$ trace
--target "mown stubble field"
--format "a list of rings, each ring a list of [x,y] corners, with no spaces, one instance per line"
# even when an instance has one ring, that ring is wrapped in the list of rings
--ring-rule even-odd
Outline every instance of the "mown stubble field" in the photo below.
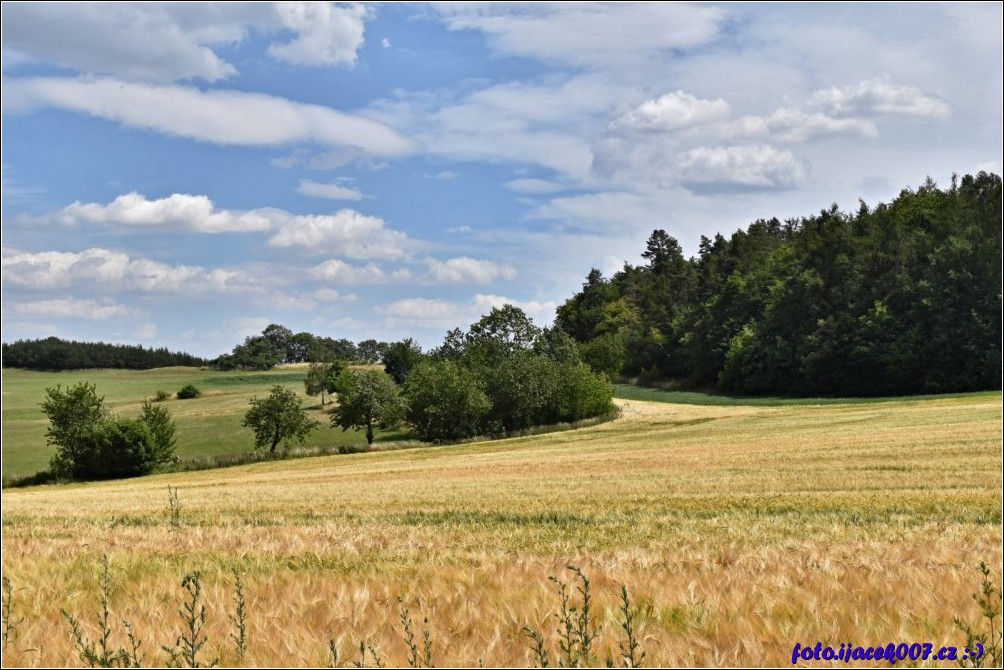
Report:
[[[553,643],[558,601],[548,575],[570,579],[566,564],[579,565],[592,581],[600,664],[617,649],[616,605],[621,583],[641,607],[641,637],[647,665],[789,665],[794,642],[873,645],[914,641],[962,645],[953,615],[977,623],[978,562],[986,560],[996,585],[1001,584],[1001,394],[802,406],[700,406],[621,401],[622,419],[582,430],[468,445],[265,463],[231,469],[155,476],[131,481],[3,491],[3,573],[13,583],[15,613],[25,619],[4,655],[4,665],[78,665],[61,607],[82,619],[93,638],[101,558],[107,554],[114,583],[111,603],[117,646],[126,644],[119,617],[133,621],[149,665],[167,661],[161,647],[180,635],[181,578],[200,570],[207,608],[207,657],[236,665],[232,631],[233,566],[245,573],[249,643],[246,665],[302,666],[328,663],[327,639],[338,639],[345,663],[358,659],[358,642],[370,642],[389,665],[407,663],[396,600],[402,596],[418,625],[427,616],[436,664],[525,666],[533,662],[523,627],[531,624]],[[182,528],[171,530],[167,486],[179,487]]]

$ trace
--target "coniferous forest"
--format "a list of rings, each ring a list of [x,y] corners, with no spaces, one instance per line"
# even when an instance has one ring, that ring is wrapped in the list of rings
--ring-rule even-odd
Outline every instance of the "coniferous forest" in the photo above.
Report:
[[[895,395],[997,389],[1001,387],[1002,294],[1001,177],[984,173],[955,180],[944,190],[930,180],[917,190],[903,190],[893,202],[870,207],[862,201],[855,213],[842,213],[836,206],[797,220],[760,219],[729,237],[701,238],[698,256],[686,259],[678,242],[661,229],[653,232],[642,255],[644,264],[625,267],[609,279],[592,269],[581,291],[559,307],[556,324],[580,342],[582,355],[594,368],[651,381],[673,380],[688,388],[715,388],[726,393],[843,396]]]
[[[63,370],[105,368],[134,369],[149,369],[171,366],[200,366],[208,364],[207,360],[185,353],[171,352],[164,348],[146,348],[141,345],[125,345],[100,342],[85,342],[69,341],[54,337],[34,340],[19,340],[11,344],[3,343],[2,348],[3,367],[56,371]]]

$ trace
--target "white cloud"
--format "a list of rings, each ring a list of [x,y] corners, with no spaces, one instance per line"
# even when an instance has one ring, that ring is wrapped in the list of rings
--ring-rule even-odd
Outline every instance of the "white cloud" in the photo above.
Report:
[[[140,342],[144,342],[148,344],[157,337],[159,331],[156,324],[152,322],[145,322],[136,329],[133,334],[134,338]]]
[[[374,308],[375,312],[384,316],[383,325],[390,328],[437,328],[448,329],[456,327],[465,327],[475,322],[495,308],[511,304],[523,310],[540,326],[546,325],[552,321],[557,304],[551,301],[519,301],[503,296],[491,294],[477,294],[466,302],[455,302],[437,298],[408,298],[395,301],[387,305]]]
[[[281,2],[276,4],[275,9],[283,26],[297,32],[297,38],[284,44],[273,44],[268,49],[269,55],[289,63],[314,66],[344,63],[353,64],[356,60],[357,50],[364,42],[364,22],[368,10],[362,5],[337,6],[329,3],[313,2]]]
[[[725,147],[701,147],[685,152],[676,158],[681,180],[690,190],[701,191],[730,190],[736,187],[759,189],[779,189],[792,188],[801,184],[807,176],[807,167],[789,152],[777,149],[768,145],[746,145]]]
[[[300,248],[315,253],[325,253],[359,259],[397,259],[405,257],[406,234],[386,227],[382,218],[364,215],[350,209],[343,209],[331,215],[294,215],[278,208],[263,208],[245,211],[216,208],[208,197],[183,194],[174,194],[165,198],[150,200],[137,192],[120,196],[107,205],[76,202],[50,215],[23,219],[29,221],[51,221],[65,225],[76,225],[80,223],[104,223],[142,227],[170,227],[206,233],[275,231],[267,243],[274,248]],[[342,188],[336,184],[317,184],[325,193],[327,188]]]
[[[364,215],[350,209],[343,209],[332,215],[285,215],[279,230],[268,242],[269,246],[280,248],[300,248],[315,253],[329,253],[358,259],[396,259],[405,257],[406,233],[386,228],[383,220],[377,217]]]
[[[806,142],[817,138],[836,137],[857,137],[874,138],[879,136],[878,129],[872,121],[860,118],[836,118],[820,112],[806,112],[797,108],[779,108],[767,116],[746,116],[734,121],[720,123],[709,129],[709,133],[727,139],[742,139],[763,138],[786,142]]]
[[[341,294],[336,290],[328,288],[322,288],[314,291],[312,295],[316,299],[325,302],[333,302],[338,300],[341,298]]]
[[[662,131],[675,130],[720,119],[729,113],[729,104],[721,98],[710,100],[700,99],[682,91],[678,90],[647,101],[614,122],[614,127],[625,127],[637,129]]]
[[[117,317],[127,317],[136,314],[135,310],[124,305],[108,300],[97,301],[92,299],[80,299],[68,298],[25,302],[11,303],[5,306],[14,313],[65,318],[81,318],[97,320],[104,320]]]
[[[504,183],[506,189],[519,193],[540,194],[552,193],[564,190],[563,186],[555,182],[540,179],[530,178],[521,178]]]
[[[876,78],[860,82],[855,85],[822,89],[814,93],[809,102],[836,117],[865,117],[879,115],[898,115],[928,117],[946,117],[949,113],[949,105],[942,100],[924,94],[916,87],[896,85],[884,78]]]
[[[226,293],[252,291],[257,289],[260,283],[251,274],[241,270],[215,269],[209,270],[196,266],[170,265],[142,258],[131,258],[128,254],[95,247],[79,252],[15,252],[2,258],[3,282],[11,286],[34,290],[58,289],[82,286],[98,285],[119,290],[146,293]]]
[[[417,298],[408,298],[395,301],[384,307],[375,309],[380,313],[391,317],[419,321],[441,321],[455,316],[464,309],[456,304],[443,299]]]
[[[363,194],[356,189],[337,183],[321,183],[308,180],[302,180],[296,190],[300,193],[311,197],[338,200],[344,200],[357,201],[363,199]]]
[[[502,279],[509,280],[515,278],[516,272],[513,267],[492,261],[475,259],[467,257],[459,257],[441,261],[431,259],[427,261],[430,279],[438,283],[461,283],[488,284]]]
[[[543,83],[509,82],[483,88],[461,98],[423,93],[410,94],[398,93],[396,98],[375,102],[366,113],[406,132],[420,142],[432,154],[463,160],[505,161],[539,165],[576,178],[587,177],[592,159],[589,136],[602,125],[599,116],[618,106],[620,97],[632,94],[632,90],[603,75],[585,74],[569,78],[565,77]]]
[[[634,65],[648,62],[656,53],[697,46],[714,38],[723,12],[715,7],[680,4],[640,2],[636,3],[438,3],[437,8],[449,28],[453,30],[477,29],[488,35],[496,49],[505,53],[532,57],[580,66],[605,67]]]
[[[364,266],[353,265],[337,259],[330,259],[312,268],[308,271],[311,276],[317,279],[342,285],[402,283],[411,280],[411,273],[406,269],[399,269],[388,272],[375,263],[369,263]],[[337,295],[326,294],[325,299],[330,300],[337,299]]]
[[[113,5],[78,3],[3,3],[3,41],[6,52],[25,60],[39,60],[89,74],[112,75],[126,79],[165,82],[197,78],[212,82],[237,74],[236,68],[219,57],[211,46],[237,43],[245,39],[250,28],[267,35],[282,31],[284,42],[271,44],[266,51],[271,57],[298,65],[353,64],[363,40],[365,21],[370,14],[364,6],[355,4],[281,2],[277,3],[124,3]]]
[[[116,75],[132,79],[167,81],[195,78],[216,81],[236,74],[236,69],[218,57],[206,44],[237,41],[244,35],[240,22],[230,17],[216,16],[215,31],[199,31],[194,27],[183,27],[164,7],[136,4],[107,5],[80,3],[3,3],[3,43],[5,48],[41,60],[84,72]],[[208,22],[213,21],[206,11],[202,17]]]
[[[110,79],[73,79],[52,77],[4,79],[3,112],[25,112],[41,107],[53,107],[87,114],[131,127],[222,145],[270,146],[312,141],[324,144],[357,147],[371,154],[386,156],[401,156],[413,150],[413,143],[389,126],[373,119],[345,113],[325,106],[300,103],[267,94],[222,90],[201,91],[195,88],[175,85],[165,86],[131,83]]]
[[[175,194],[161,199],[149,200],[143,195],[133,192],[118,197],[107,205],[75,202],[56,213],[52,218],[65,225],[75,225],[82,222],[99,222],[141,227],[154,227],[167,226],[209,233],[266,231],[271,227],[274,214],[268,210],[255,210],[246,212],[216,209],[210,199],[203,195]]]
[[[381,44],[382,48],[386,49],[391,47],[391,40],[388,38],[384,38],[381,40]]]

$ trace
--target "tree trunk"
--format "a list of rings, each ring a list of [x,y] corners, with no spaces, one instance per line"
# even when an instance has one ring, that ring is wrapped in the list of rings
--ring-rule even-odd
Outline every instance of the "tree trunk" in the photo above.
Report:
[[[274,454],[276,449],[277,444],[280,442],[281,436],[280,431],[276,429],[273,439],[270,450],[270,454]]]
[[[366,436],[368,445],[372,445],[374,437],[373,425],[371,421],[367,426]]]

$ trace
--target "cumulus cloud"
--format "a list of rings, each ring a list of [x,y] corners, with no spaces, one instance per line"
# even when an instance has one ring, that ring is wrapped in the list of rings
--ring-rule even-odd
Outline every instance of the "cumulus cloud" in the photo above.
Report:
[[[137,313],[133,309],[124,305],[108,300],[99,301],[91,299],[84,300],[68,298],[25,302],[9,303],[6,307],[15,313],[63,318],[81,318],[97,320],[105,320],[110,318],[131,316]]]
[[[315,253],[330,253],[353,258],[366,259],[398,259],[405,256],[406,233],[386,228],[383,220],[378,217],[364,215],[350,209],[343,209],[332,215],[289,215],[284,213],[277,233],[269,239],[268,245],[277,248],[299,248]]]
[[[296,190],[302,194],[311,197],[335,200],[344,200],[357,201],[363,199],[363,194],[356,189],[344,185],[340,183],[321,183],[308,180],[302,180]]]
[[[510,280],[516,277],[516,272],[513,267],[492,261],[475,259],[467,257],[459,257],[441,261],[432,259],[428,261],[429,275],[432,281],[439,283],[462,283],[487,284],[503,279]]]
[[[298,37],[284,44],[272,44],[267,51],[272,57],[294,64],[313,66],[355,62],[358,49],[364,42],[364,21],[368,10],[362,5],[337,6],[329,3],[307,2],[282,2],[276,4],[275,10],[283,26],[296,32]]]
[[[267,55],[292,64],[317,66],[354,63],[364,39],[365,22],[370,13],[363,6],[305,2],[272,3],[124,3],[113,6],[78,3],[3,3],[3,42],[7,52],[89,74],[112,75],[126,79],[165,82],[198,78],[213,82],[235,75],[238,70],[214,53],[213,46],[241,42],[251,28],[266,35],[281,32],[285,41],[269,45]]]
[[[685,152],[678,156],[677,164],[682,182],[692,191],[709,191],[741,189],[762,189],[767,190],[793,188],[805,181],[807,169],[804,164],[788,151],[779,150],[769,145],[745,145],[724,147],[700,147]]]
[[[880,115],[899,115],[925,117],[946,117],[949,113],[949,105],[942,100],[925,94],[915,87],[896,85],[884,78],[874,78],[850,86],[826,88],[815,92],[809,102],[836,117],[866,117]]]
[[[26,112],[37,108],[50,107],[83,113],[131,127],[222,145],[272,146],[311,141],[324,144],[355,147],[374,155],[397,156],[409,153],[414,147],[413,143],[386,124],[367,117],[349,114],[324,106],[300,103],[271,95],[228,90],[203,91],[196,88],[176,85],[164,86],[124,82],[112,79],[80,79],[51,77],[6,79],[4,83],[3,112]]]
[[[246,212],[216,209],[210,199],[203,195],[175,194],[161,199],[149,200],[143,195],[133,192],[118,197],[108,205],[75,202],[56,213],[52,218],[65,225],[74,225],[84,222],[99,222],[141,227],[154,227],[167,226],[209,233],[265,231],[271,227],[273,215],[267,210]]]
[[[342,285],[399,283],[409,281],[412,274],[406,269],[398,269],[388,272],[375,263],[369,263],[364,266],[353,265],[337,259],[330,259],[310,269],[308,274],[317,279]],[[324,299],[329,300],[337,299],[338,295],[335,291],[334,295],[328,293]]]
[[[721,98],[711,100],[701,99],[680,90],[647,101],[615,121],[613,127],[625,127],[634,129],[663,131],[676,130],[716,120],[729,114],[729,104]]]
[[[493,46],[500,52],[581,66],[606,67],[645,63],[656,53],[700,45],[715,37],[723,14],[719,8],[682,4],[638,2],[634,3],[439,3],[437,8],[446,24],[452,30],[478,30],[488,35]]]
[[[231,293],[257,290],[259,284],[252,275],[242,270],[220,268],[208,270],[198,266],[171,265],[143,258],[133,258],[125,253],[95,247],[79,252],[15,252],[2,258],[3,282],[9,286],[34,290],[61,289],[79,286],[98,285],[125,291],[145,293]]]
[[[387,228],[384,221],[378,217],[364,215],[354,210],[344,209],[330,215],[294,215],[278,208],[263,208],[245,211],[217,208],[207,196],[176,194],[160,199],[150,200],[137,192],[119,196],[108,205],[76,202],[48,216],[36,217],[30,220],[50,221],[65,225],[77,225],[83,223],[102,223],[140,227],[175,228],[205,233],[273,231],[267,244],[276,248],[295,248],[359,259],[397,259],[406,256],[407,237],[405,233]]]

